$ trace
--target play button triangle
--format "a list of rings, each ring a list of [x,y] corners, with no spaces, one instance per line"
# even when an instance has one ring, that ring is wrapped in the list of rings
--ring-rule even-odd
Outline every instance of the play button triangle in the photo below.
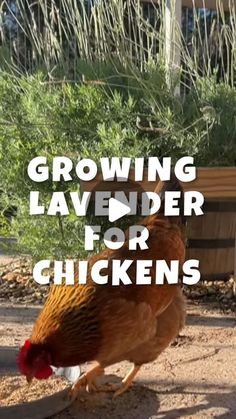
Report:
[[[116,221],[117,220],[130,213],[131,211],[130,207],[126,205],[120,201],[114,198],[110,198],[109,201],[109,221],[112,222]]]

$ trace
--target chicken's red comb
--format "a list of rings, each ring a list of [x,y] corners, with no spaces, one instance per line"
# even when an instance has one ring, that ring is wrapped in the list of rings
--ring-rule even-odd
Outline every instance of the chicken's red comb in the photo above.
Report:
[[[27,374],[27,367],[25,362],[26,358],[26,356],[31,345],[31,343],[29,339],[27,339],[24,344],[21,348],[19,354],[17,358],[17,362],[20,372],[25,375]]]

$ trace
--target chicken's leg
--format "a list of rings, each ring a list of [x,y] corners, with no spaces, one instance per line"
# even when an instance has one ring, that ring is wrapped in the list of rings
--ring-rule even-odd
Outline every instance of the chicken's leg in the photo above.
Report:
[[[69,397],[73,402],[77,397],[79,392],[82,387],[85,387],[88,392],[92,390],[97,390],[96,382],[95,382],[97,377],[103,374],[104,374],[104,369],[99,365],[95,365],[89,370],[76,380],[76,381],[73,385],[70,391]]]
[[[140,365],[138,366],[134,364],[130,371],[128,373],[122,381],[121,383],[116,383],[106,384],[102,386],[99,386],[97,390],[103,392],[107,392],[109,391],[114,392],[113,398],[115,398],[120,395],[124,393],[132,384],[133,380],[141,367]]]

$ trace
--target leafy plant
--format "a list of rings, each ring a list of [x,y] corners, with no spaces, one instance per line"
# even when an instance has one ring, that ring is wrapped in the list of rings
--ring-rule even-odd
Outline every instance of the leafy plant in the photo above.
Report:
[[[144,77],[138,70],[134,73],[128,71],[127,78],[133,80],[132,86],[136,85],[137,89],[133,89],[128,85],[116,88],[106,80],[105,84],[64,83],[60,84],[49,82],[42,73],[34,76],[18,77],[3,73],[0,77],[0,186],[1,196],[0,211],[12,205],[17,208],[17,215],[10,226],[1,218],[1,234],[11,234],[17,238],[17,250],[30,254],[37,258],[53,257],[55,258],[85,256],[83,244],[84,218],[76,217],[69,202],[71,213],[66,217],[29,216],[29,194],[31,190],[39,190],[41,202],[48,207],[53,191],[63,191],[67,198],[69,191],[80,191],[80,186],[73,170],[71,182],[52,182],[51,173],[48,180],[37,185],[27,176],[27,167],[30,160],[36,156],[45,155],[50,169],[53,157],[59,155],[69,156],[75,164],[79,158],[91,158],[99,162],[100,157],[109,156],[126,157],[171,156],[173,161],[185,155],[194,155],[196,164],[210,166],[234,165],[236,160],[236,89],[223,83],[217,84],[215,78],[199,78],[189,95],[183,98],[177,97],[165,85],[162,69],[152,67]],[[102,224],[106,229],[107,223],[101,219]],[[121,76],[125,80],[125,69]],[[95,221],[88,218],[88,224]]]

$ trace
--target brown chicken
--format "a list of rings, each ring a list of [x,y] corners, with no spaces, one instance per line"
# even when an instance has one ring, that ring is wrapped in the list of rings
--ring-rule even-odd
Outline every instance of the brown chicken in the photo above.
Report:
[[[129,251],[127,240],[120,250],[106,250],[94,256],[89,259],[88,281],[86,285],[63,286],[56,286],[52,288],[44,307],[35,324],[30,338],[21,349],[18,360],[20,370],[30,382],[34,376],[38,379],[48,378],[52,373],[51,365],[57,367],[66,367],[93,361],[91,368],[74,383],[71,392],[71,397],[75,399],[80,388],[85,387],[89,390],[114,390],[116,396],[124,392],[131,384],[142,364],[153,361],[169,344],[178,334],[184,323],[185,315],[185,309],[183,297],[179,285],[156,285],[154,280],[155,276],[155,267],[151,268],[152,285],[137,285],[133,283],[127,286],[97,285],[90,277],[91,268],[97,260],[108,259],[110,264],[113,259],[130,259],[134,260],[145,259],[157,260],[162,259],[168,261],[179,260],[181,269],[185,256],[185,221],[183,215],[183,192],[179,183],[173,174],[169,182],[159,183],[156,191],[160,194],[162,203],[159,213],[146,218],[141,224],[149,229],[148,250]],[[128,360],[134,364],[131,370],[119,385],[110,385],[98,387],[96,380],[98,376],[102,375],[106,367],[124,360]],[[165,194],[167,190],[181,190],[180,209],[181,217],[167,217],[163,215]],[[127,273],[131,279],[136,277],[135,267],[131,266]],[[104,272],[109,275],[110,267]]]

